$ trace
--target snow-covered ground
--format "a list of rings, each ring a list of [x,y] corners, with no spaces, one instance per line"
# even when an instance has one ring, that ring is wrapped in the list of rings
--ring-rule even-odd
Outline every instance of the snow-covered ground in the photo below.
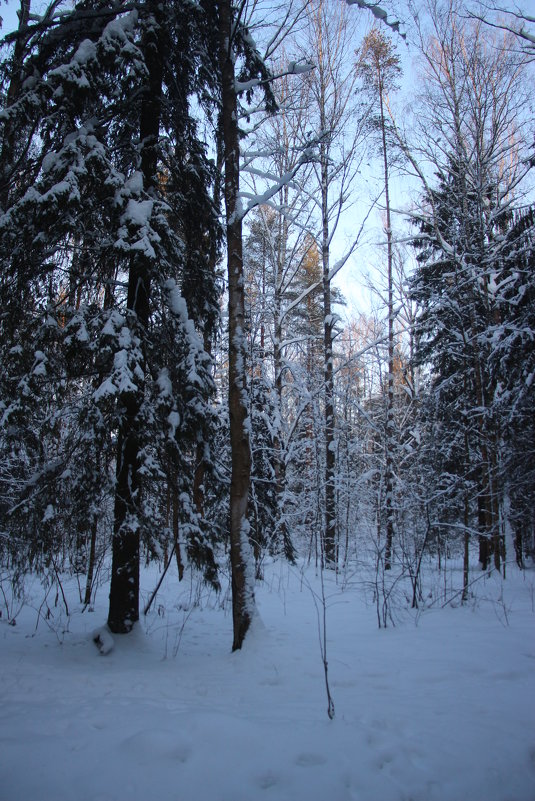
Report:
[[[35,628],[36,611],[29,606],[20,611],[15,627],[0,621],[0,801],[312,801],[535,801],[535,573],[520,574],[513,566],[504,585],[497,576],[478,581],[469,605],[443,608],[438,601],[422,614],[396,613],[396,627],[378,630],[375,610],[357,572],[350,579],[326,575],[329,677],[336,710],[335,720],[329,720],[318,637],[318,619],[312,591],[320,595],[320,583],[312,567],[302,571],[274,562],[257,588],[259,618],[243,652],[230,654],[231,622],[228,598],[168,574],[153,609],[132,634],[114,638],[114,650],[102,657],[90,634],[106,620],[106,586],[100,590],[94,612],[82,612],[72,585],[66,585],[72,614],[68,620],[52,595],[47,599],[54,617]],[[158,580],[154,567],[142,574],[145,599]],[[42,591],[28,587],[28,601],[40,602]]]

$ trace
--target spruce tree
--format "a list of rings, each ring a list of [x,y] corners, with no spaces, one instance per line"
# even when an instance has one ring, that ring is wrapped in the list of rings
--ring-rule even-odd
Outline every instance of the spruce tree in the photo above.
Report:
[[[96,508],[109,510],[113,556],[109,625],[114,632],[129,631],[137,618],[140,544],[151,553],[159,548],[165,517],[162,488],[169,480],[178,481],[181,526],[191,556],[215,582],[215,563],[204,525],[191,500],[199,444],[207,462],[214,420],[210,399],[214,388],[202,333],[215,330],[218,312],[212,250],[221,237],[211,194],[214,173],[197,132],[193,97],[208,111],[214,81],[206,43],[214,28],[201,7],[178,1],[164,4],[147,1],[134,5],[112,2],[81,2],[52,15],[58,3],[24,32],[29,42],[21,92],[2,112],[4,129],[18,124],[25,133],[29,164],[20,175],[0,218],[4,356],[2,382],[2,445],[12,458],[2,482],[9,497],[3,507],[4,527],[13,532],[15,516],[26,510],[32,521],[22,529],[30,552],[41,549],[45,562],[57,547],[39,538],[39,526],[48,524],[60,538],[67,535],[71,510],[92,529]],[[25,443],[18,453],[13,441]]]

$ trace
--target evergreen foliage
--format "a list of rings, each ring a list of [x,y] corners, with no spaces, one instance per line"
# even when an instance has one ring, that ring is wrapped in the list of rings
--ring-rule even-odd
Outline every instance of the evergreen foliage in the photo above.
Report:
[[[158,551],[165,536],[164,485],[176,476],[181,499],[181,533],[191,558],[216,582],[212,545],[191,501],[197,445],[208,446],[216,423],[210,401],[214,388],[209,357],[204,350],[202,333],[214,334],[218,318],[218,292],[212,252],[222,236],[211,196],[214,175],[194,117],[193,98],[206,93],[198,78],[208,24],[201,10],[187,2],[153,3],[82,2],[30,23],[26,32],[27,52],[19,95],[1,111],[4,146],[16,128],[27,160],[21,169],[10,147],[3,147],[4,203],[0,220],[2,264],[2,442],[3,529],[23,539],[35,565],[45,565],[59,544],[88,538],[92,520],[109,527],[103,508],[115,517],[113,540],[131,539],[130,572],[138,571],[139,539],[150,554]],[[16,547],[16,558],[25,561],[24,549]],[[130,617],[114,625],[128,629]],[[48,536],[38,534],[43,523]]]

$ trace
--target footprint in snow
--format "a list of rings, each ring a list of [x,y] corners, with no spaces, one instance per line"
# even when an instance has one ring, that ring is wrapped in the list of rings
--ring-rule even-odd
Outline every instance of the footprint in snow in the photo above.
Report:
[[[192,752],[191,744],[172,731],[156,729],[147,729],[136,733],[124,739],[121,744],[121,750],[128,752],[131,756],[142,764],[152,763],[157,759],[168,759],[182,763],[187,762]]]
[[[390,753],[386,752],[379,755],[376,763],[379,770],[382,770],[394,760],[394,756]]]
[[[295,760],[295,764],[299,766],[304,767],[315,766],[325,764],[326,760],[327,761],[325,757],[316,753],[306,752],[297,756]]]
[[[257,783],[260,789],[266,790],[277,785],[279,781],[278,776],[270,771],[266,773],[261,775],[257,779]]]

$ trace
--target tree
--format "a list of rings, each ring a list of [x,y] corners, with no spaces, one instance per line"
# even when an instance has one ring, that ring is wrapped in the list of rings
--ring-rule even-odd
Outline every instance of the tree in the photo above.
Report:
[[[472,11],[470,15],[481,22],[496,28],[512,33],[515,37],[522,51],[532,60],[535,50],[535,34],[533,26],[535,25],[535,17],[528,14],[519,7],[513,9],[507,8],[500,4],[490,4],[483,2],[478,3],[479,8],[478,12]],[[497,14],[495,21],[489,20],[489,12]]]
[[[257,529],[254,539],[257,545],[269,545],[271,551],[282,550],[288,559],[293,560],[295,553],[287,522],[288,502],[286,475],[289,439],[287,408],[288,385],[285,379],[292,369],[288,355],[289,345],[295,334],[295,311],[288,311],[291,300],[295,297],[297,276],[302,258],[296,243],[290,240],[290,232],[293,220],[270,206],[261,206],[249,215],[249,232],[244,244],[244,256],[246,268],[246,299],[252,395],[253,470],[256,474],[256,463],[263,462],[261,485],[257,482],[255,489],[255,518],[258,519],[258,502],[261,497],[265,500],[263,532]]]
[[[355,116],[353,106],[355,73],[345,65],[343,55],[351,34],[350,26],[343,5],[334,10],[322,0],[311,4],[307,37],[307,51],[316,53],[316,69],[307,78],[310,93],[309,114],[306,123],[317,131],[319,136],[319,152],[313,169],[318,195],[314,200],[317,212],[319,233],[317,238],[321,253],[323,300],[324,446],[324,528],[322,542],[322,551],[326,563],[333,566],[337,560],[336,461],[333,349],[337,318],[334,312],[331,285],[334,275],[349,256],[348,252],[337,265],[331,265],[331,245],[349,189],[357,171],[358,153],[357,145],[362,134],[362,120]],[[345,127],[351,125],[352,134],[348,141],[344,135]]]
[[[23,68],[26,55],[27,42],[24,32],[27,27],[29,19],[31,4],[30,0],[21,0],[20,7],[18,13],[19,23],[11,58],[6,60],[4,66],[6,73],[2,83],[7,85],[5,91],[5,105],[9,106],[20,96],[22,85]],[[2,208],[5,208],[8,202],[10,189],[12,189],[15,182],[15,173],[17,161],[16,135],[14,127],[10,125],[4,125],[2,144],[2,155],[3,173],[0,180],[0,195]]]
[[[299,72],[295,62],[283,55],[274,64],[273,71],[281,76],[272,84],[278,107],[277,114],[270,116],[262,126],[252,152],[246,149],[243,158],[244,171],[256,196],[263,194],[264,185],[259,186],[259,171],[279,190],[249,215],[249,232],[245,245],[245,256],[253,287],[249,303],[253,306],[253,296],[257,301],[254,311],[258,318],[260,345],[256,353],[262,365],[251,363],[251,372],[254,376],[260,369],[264,379],[272,379],[274,391],[265,402],[271,413],[270,427],[273,439],[272,464],[276,490],[276,508],[272,522],[274,543],[281,546],[288,558],[293,559],[294,549],[290,535],[288,514],[294,505],[288,490],[287,473],[289,466],[289,450],[292,430],[288,417],[289,396],[296,390],[292,372],[294,353],[303,332],[296,329],[301,305],[310,302],[300,282],[304,257],[303,244],[310,219],[310,204],[305,188],[310,169],[301,137],[303,120],[306,114],[308,88],[299,74],[288,74],[290,70]],[[258,171],[258,151],[262,157]],[[250,174],[246,174],[250,164],[254,165]]]
[[[493,348],[490,367],[499,378],[495,400],[497,414],[502,421],[503,441],[502,447],[503,457],[502,478],[507,505],[506,511],[514,537],[516,562],[523,568],[525,555],[533,557],[535,550],[535,520],[531,501],[535,480],[533,456],[535,445],[535,434],[532,411],[534,402],[535,351],[533,338],[535,301],[534,267],[535,249],[535,211],[531,208],[513,214],[508,224],[502,257],[502,274],[496,300],[500,311],[501,324],[493,328]]]
[[[357,72],[362,77],[365,87],[379,104],[379,117],[377,122],[381,140],[386,219],[385,230],[387,246],[388,328],[388,385],[385,448],[386,478],[386,526],[385,569],[390,569],[391,563],[394,532],[394,471],[393,462],[396,443],[394,413],[394,326],[395,322],[393,268],[393,236],[391,214],[389,177],[390,159],[387,141],[387,118],[385,105],[388,101],[388,93],[396,87],[396,79],[401,72],[400,61],[390,40],[375,27],[366,37],[361,48],[357,65]]]
[[[405,152],[426,186],[425,199],[427,206],[414,216],[418,220],[421,234],[416,240],[420,265],[414,280],[414,296],[421,308],[417,326],[417,361],[432,365],[437,414],[442,415],[442,443],[451,452],[463,493],[467,492],[467,483],[473,482],[480,533],[480,562],[487,568],[491,548],[496,569],[501,567],[504,554],[503,519],[503,486],[500,482],[502,433],[495,405],[499,376],[491,370],[492,332],[502,325],[495,287],[501,282],[504,236],[515,202],[519,203],[521,186],[530,166],[523,157],[527,147],[523,131],[526,96],[522,86],[525,61],[511,53],[506,41],[489,41],[481,25],[463,21],[452,2],[444,8],[430,7],[433,36],[425,48],[426,93],[419,111],[420,126],[426,128],[421,149],[437,170],[438,187],[432,190],[413,153]],[[429,131],[437,131],[431,140]]]
[[[224,189],[226,224],[228,283],[229,344],[229,410],[232,470],[230,496],[230,547],[232,583],[234,638],[232,650],[240,650],[254,614],[254,577],[250,552],[250,526],[248,518],[251,466],[245,335],[245,307],[242,226],[243,215],[239,202],[240,178],[240,163],[237,82],[249,80],[263,85],[268,106],[274,110],[274,100],[269,85],[269,75],[232,0],[221,0],[218,4],[219,64],[222,141],[224,152]],[[236,74],[236,59],[242,57],[244,63],[240,74]]]
[[[177,475],[183,500],[180,512],[192,561],[204,566],[206,578],[215,582],[215,565],[209,541],[192,504],[186,501],[193,491],[196,446],[203,440],[208,448],[213,418],[209,403],[213,388],[209,361],[198,332],[216,325],[217,295],[207,242],[219,239],[217,217],[209,195],[213,174],[191,108],[193,95],[206,104],[208,73],[206,61],[199,67],[211,26],[200,6],[193,15],[187,3],[165,4],[147,1],[132,8],[105,2],[81,2],[57,15],[56,2],[24,32],[29,42],[21,93],[3,112],[4,126],[19,124],[28,134],[27,151],[33,155],[0,221],[3,259],[4,346],[8,351],[16,340],[25,343],[5,372],[3,422],[6,448],[14,436],[26,442],[33,427],[42,446],[32,457],[20,454],[22,480],[5,512],[8,520],[25,508],[37,514],[51,487],[60,504],[48,503],[40,519],[57,523],[57,505],[67,525],[73,493],[83,485],[68,465],[83,464],[82,453],[96,459],[91,476],[101,471],[99,487],[113,507],[113,556],[109,624],[112,631],[129,632],[138,616],[140,542],[151,552],[159,547],[164,516],[159,497],[162,483]],[[112,450],[116,476],[114,482],[98,461],[101,440]],[[43,410],[30,424],[23,421],[31,405]],[[32,548],[36,542],[34,529],[28,532]]]

